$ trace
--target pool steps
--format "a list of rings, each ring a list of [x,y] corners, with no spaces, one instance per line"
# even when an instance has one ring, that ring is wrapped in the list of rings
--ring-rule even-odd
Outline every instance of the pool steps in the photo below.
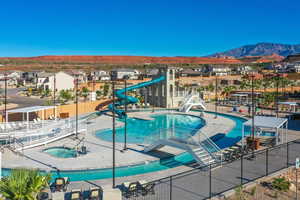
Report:
[[[212,163],[214,163],[216,161],[215,159],[210,152],[209,152],[204,148],[200,145],[196,143],[190,141],[186,141],[176,138],[171,138],[167,139],[162,139],[158,140],[151,145],[146,147],[144,150],[144,152],[148,152],[161,148],[165,146],[169,146],[181,149],[186,151],[190,153],[197,162],[198,164],[202,165],[206,165]]]

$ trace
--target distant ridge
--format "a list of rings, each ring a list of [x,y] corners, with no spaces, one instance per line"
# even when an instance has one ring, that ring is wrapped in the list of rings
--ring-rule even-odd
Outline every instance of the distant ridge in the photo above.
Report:
[[[265,56],[277,54],[278,55],[286,57],[287,56],[300,53],[300,44],[296,45],[285,44],[267,43],[256,43],[258,44],[246,45],[241,47],[218,53],[208,56],[211,57],[219,58],[226,57],[231,57],[238,58],[250,56]]]
[[[243,62],[237,59],[225,58],[198,57],[162,57],[140,56],[88,56],[72,55],[70,56],[48,56],[26,57],[0,57],[0,61],[17,61],[21,62],[22,61],[53,62],[57,62],[80,63],[88,63],[111,64],[149,64],[153,63],[164,64],[176,64],[180,63],[203,64],[239,64]]]

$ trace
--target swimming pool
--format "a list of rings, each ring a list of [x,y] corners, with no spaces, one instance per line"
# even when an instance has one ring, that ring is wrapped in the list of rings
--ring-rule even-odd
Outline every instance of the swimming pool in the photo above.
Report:
[[[143,143],[150,143],[149,139],[153,136],[160,132],[158,130],[167,130],[172,128],[172,133],[177,137],[183,139],[192,135],[193,135],[201,128],[205,125],[205,121],[202,118],[195,116],[183,114],[177,114],[166,113],[162,114],[154,114],[149,116],[154,120],[147,120],[132,118],[127,118],[127,142],[130,143],[140,144]],[[111,141],[112,129],[108,129],[106,130],[100,130],[96,132],[96,137],[106,141]],[[116,128],[116,142],[124,142],[124,126]],[[160,137],[164,136],[161,134],[167,134],[167,131],[161,131]],[[124,119],[120,120],[120,121],[124,122]]]
[[[77,153],[76,150],[70,148],[64,147],[52,147],[45,149],[42,151],[52,156],[60,158],[73,158],[77,157]]]
[[[172,157],[156,161],[150,162],[146,164],[141,164],[132,166],[122,167],[116,167],[116,177],[133,176],[131,175],[143,174],[157,171],[164,170],[188,164],[194,162],[193,157],[188,153],[182,153],[182,154]],[[112,168],[106,169],[85,170],[69,171],[51,171],[52,178],[64,176],[62,177],[69,177],[71,181],[93,180],[111,178],[112,176]],[[240,141],[242,132],[242,125],[246,120],[242,118],[225,114],[218,113],[217,115],[230,119],[234,121],[235,125],[228,133],[220,136],[215,142],[220,148],[225,148],[234,144],[239,141]],[[7,175],[9,173],[9,169],[3,169],[3,175]]]

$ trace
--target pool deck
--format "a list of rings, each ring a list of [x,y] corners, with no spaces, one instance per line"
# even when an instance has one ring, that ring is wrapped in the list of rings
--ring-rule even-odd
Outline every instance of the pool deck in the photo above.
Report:
[[[87,155],[80,156],[76,158],[56,158],[42,151],[43,149],[58,146],[74,147],[78,144],[79,140],[74,137],[70,137],[45,145],[22,151],[23,156],[17,155],[7,149],[3,155],[3,167],[6,168],[25,167],[32,168],[36,168],[49,171],[50,170],[80,170],[89,169],[112,168],[112,144],[113,143],[96,138],[95,134],[96,130],[112,128],[112,121],[110,116],[103,115],[90,121],[88,125],[88,133],[80,134],[79,139],[84,138],[84,144],[87,148],[88,152]],[[169,157],[172,155],[178,155],[184,151],[170,147],[164,147],[159,150],[148,153],[143,153],[144,145],[142,144],[128,144],[128,150],[124,152],[122,151],[123,147],[123,143],[116,143],[116,159],[117,163],[116,166],[126,166],[146,163],[152,161],[158,160],[165,157]],[[202,127],[201,132],[205,133],[210,136],[220,133],[227,133],[234,125],[234,121],[221,117],[214,119],[214,115],[205,113],[204,118],[206,122],[206,126]],[[128,116],[140,117],[145,119],[151,119],[152,112],[139,112],[138,115],[132,113]],[[187,114],[192,115],[199,116],[199,112],[190,112]],[[116,121],[116,126],[122,126],[123,122]],[[157,111],[154,113],[166,113],[166,111]],[[180,113],[174,111],[171,113]]]

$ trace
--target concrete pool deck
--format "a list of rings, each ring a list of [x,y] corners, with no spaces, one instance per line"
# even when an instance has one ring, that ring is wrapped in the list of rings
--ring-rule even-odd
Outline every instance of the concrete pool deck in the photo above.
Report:
[[[103,115],[89,121],[88,127],[88,132],[84,134],[80,134],[78,138],[84,138],[84,144],[87,148],[88,152],[87,155],[80,156],[76,158],[56,158],[42,151],[46,148],[59,146],[74,147],[79,141],[73,137],[69,137],[52,143],[47,145],[25,150],[21,153],[25,156],[19,155],[7,150],[3,155],[3,168],[13,168],[20,167],[37,168],[43,170],[80,170],[91,169],[112,168],[112,143],[100,139],[95,136],[95,131],[102,129],[107,129],[112,127],[112,121],[110,116]],[[182,150],[176,149],[169,147],[164,147],[158,151],[150,153],[143,153],[144,145],[142,144],[128,144],[128,150],[124,152],[120,151],[123,149],[123,143],[116,143],[116,156],[117,166],[126,166],[146,163],[152,161],[159,160],[159,159],[173,155],[177,155],[183,152]],[[234,127],[234,121],[220,116],[215,120],[213,114],[204,113],[204,118],[206,122],[206,126],[202,127],[201,132],[205,133],[209,136],[212,136],[218,133],[226,133]],[[149,112],[139,112],[137,117],[152,120],[149,116],[154,114],[171,113],[183,114],[183,113],[171,111],[172,112],[164,111],[156,111],[155,113]],[[189,112],[188,115],[192,115],[199,116],[199,112]],[[122,126],[123,122],[116,121],[117,126]],[[135,116],[132,112],[129,116]]]

